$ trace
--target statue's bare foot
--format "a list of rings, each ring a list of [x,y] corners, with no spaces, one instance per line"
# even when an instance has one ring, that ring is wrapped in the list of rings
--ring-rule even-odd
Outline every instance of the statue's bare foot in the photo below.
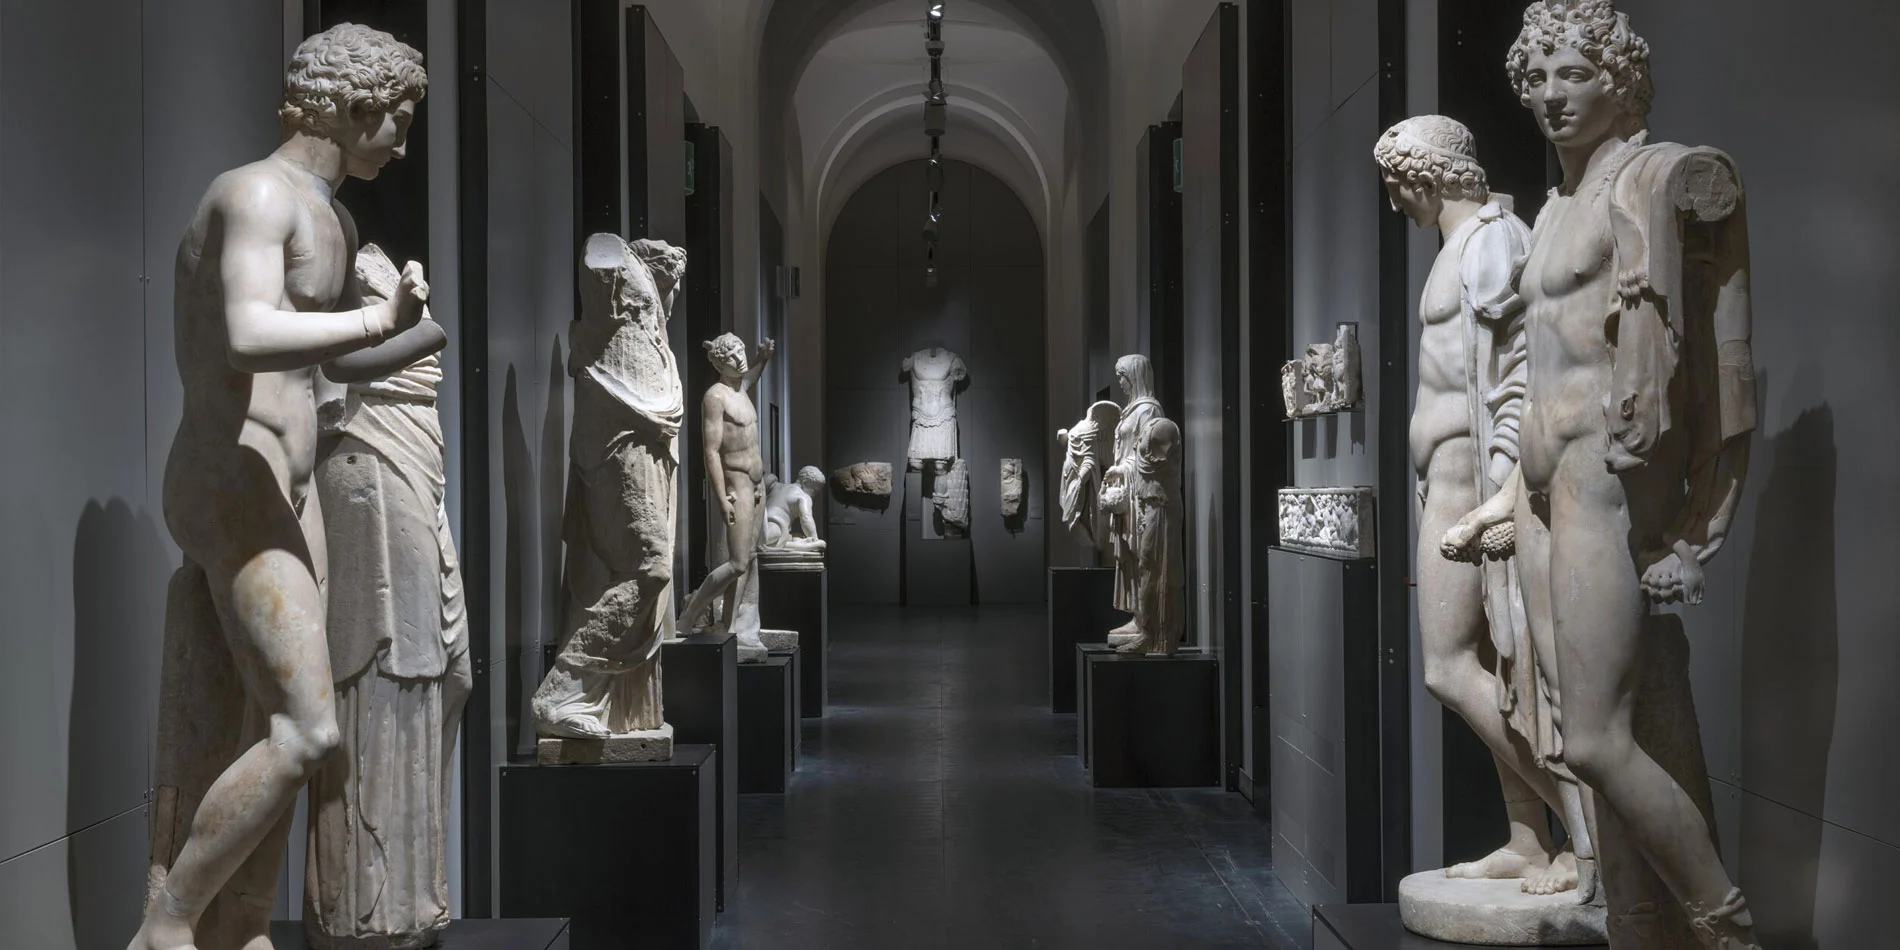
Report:
[[[1526,875],[1521,887],[1524,893],[1535,895],[1554,895],[1578,888],[1579,878],[1576,858],[1573,851],[1566,847],[1541,873]]]
[[[167,914],[160,909],[159,901],[155,901],[147,913],[140,929],[128,946],[128,950],[195,950],[195,937],[189,921]]]
[[[1528,878],[1543,871],[1548,861],[1547,856],[1519,854],[1506,846],[1477,861],[1461,863],[1445,869],[1446,877],[1470,880],[1504,880]]]
[[[1129,622],[1115,628],[1109,632],[1106,639],[1111,646],[1121,647],[1131,643],[1139,642],[1144,639],[1135,622],[1132,618]]]
[[[1151,641],[1149,637],[1138,633],[1130,635],[1132,639],[1125,639],[1117,643],[1111,633],[1111,642],[1118,654],[1145,654],[1150,651]]]

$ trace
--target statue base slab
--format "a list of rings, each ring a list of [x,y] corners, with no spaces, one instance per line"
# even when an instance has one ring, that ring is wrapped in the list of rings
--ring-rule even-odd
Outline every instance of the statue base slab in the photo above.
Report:
[[[664,761],[672,758],[674,745],[674,730],[671,724],[663,723],[659,729],[641,730],[602,739],[540,738],[537,744],[537,763],[544,765],[575,764],[603,764]]]
[[[760,632],[760,640],[768,651],[789,651],[799,648],[799,631],[791,630],[763,629]]]
[[[1399,888],[1399,908],[1404,927],[1414,933],[1444,942],[1491,946],[1522,947],[1590,946],[1606,944],[1606,912],[1604,906],[1577,904],[1575,891],[1545,896],[1524,894],[1519,880],[1475,880],[1447,878],[1442,869],[1415,873],[1403,879]]]
[[[825,568],[824,554],[823,550],[815,551],[804,551],[777,549],[768,549],[759,551],[758,560],[763,569],[777,571],[793,571],[822,572]]]

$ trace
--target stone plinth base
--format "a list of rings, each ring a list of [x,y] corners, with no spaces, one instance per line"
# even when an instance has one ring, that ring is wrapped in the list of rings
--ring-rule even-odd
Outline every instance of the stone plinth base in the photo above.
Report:
[[[774,551],[762,550],[758,556],[759,564],[767,570],[818,572],[826,570],[823,551],[810,552]]]
[[[1441,869],[1410,874],[1399,886],[1399,913],[1407,930],[1444,942],[1490,946],[1523,947],[1600,945],[1605,943],[1606,912],[1602,906],[1577,904],[1575,892],[1545,896],[1523,894],[1519,880],[1485,881],[1447,878]]]
[[[761,629],[760,634],[761,641],[769,651],[787,651],[797,649],[799,645],[799,632],[794,630]]]
[[[537,745],[537,762],[542,765],[623,763],[666,761],[673,756],[674,730],[672,725],[663,723],[659,729],[637,731],[604,739],[540,738]]]

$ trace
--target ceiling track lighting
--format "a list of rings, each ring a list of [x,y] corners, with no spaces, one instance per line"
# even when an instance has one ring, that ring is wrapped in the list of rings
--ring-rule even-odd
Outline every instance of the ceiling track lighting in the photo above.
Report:
[[[947,96],[942,77],[942,57],[945,47],[942,37],[944,6],[943,0],[929,0],[926,17],[926,51],[929,63],[929,77],[924,103],[924,130],[930,141],[930,153],[926,169],[926,177],[929,193],[923,236],[926,248],[925,287],[932,288],[939,286],[935,256],[941,233],[942,216],[941,197],[945,179],[944,164],[940,146],[947,124]]]

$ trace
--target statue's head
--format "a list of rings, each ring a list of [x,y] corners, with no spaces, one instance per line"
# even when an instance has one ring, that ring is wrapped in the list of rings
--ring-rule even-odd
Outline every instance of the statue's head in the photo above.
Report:
[[[1523,104],[1532,110],[1545,136],[1557,146],[1591,147],[1613,134],[1630,135],[1645,128],[1653,96],[1647,43],[1630,28],[1626,14],[1617,12],[1611,0],[1541,0],[1526,8],[1522,30],[1507,55],[1507,73]]]
[[[823,472],[814,466],[804,466],[796,474],[796,481],[799,487],[814,498],[819,497],[826,483],[826,478]]]
[[[404,156],[407,136],[417,105],[426,93],[427,78],[421,53],[387,33],[360,25],[344,23],[305,39],[297,48],[286,71],[280,116],[287,131],[334,141],[344,154],[344,171],[353,178],[373,179],[390,160]]]
[[[662,307],[670,315],[687,263],[686,252],[663,241],[640,239],[630,243],[629,247],[634,257],[647,267]]]
[[[739,337],[729,332],[713,340],[702,343],[708,359],[723,377],[734,377],[743,376],[749,369],[745,344]]]
[[[1153,396],[1155,390],[1152,365],[1147,356],[1140,354],[1129,354],[1118,359],[1115,365],[1115,372],[1118,384],[1124,393],[1131,397]]]
[[[1481,202],[1489,199],[1489,189],[1484,170],[1477,161],[1474,137],[1464,125],[1445,116],[1425,115],[1406,119],[1386,131],[1375,144],[1374,159],[1379,166],[1392,207],[1423,228],[1435,225],[1445,202],[1466,199]]]

